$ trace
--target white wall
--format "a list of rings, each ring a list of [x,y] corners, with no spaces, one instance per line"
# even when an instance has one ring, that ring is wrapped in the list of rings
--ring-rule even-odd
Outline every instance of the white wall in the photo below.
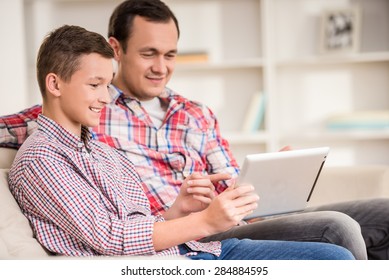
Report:
[[[1,40],[0,55],[0,115],[9,114],[20,110],[26,108],[27,104],[27,81],[26,58],[24,30],[23,0],[0,0],[0,36]]]
[[[106,37],[108,20],[113,10],[121,0],[109,0],[105,1],[97,0],[80,1],[56,0],[0,0],[0,35],[1,39],[0,54],[0,115],[11,114],[41,102],[41,96],[37,85],[35,67],[36,54],[41,43],[45,35],[53,29],[65,24],[71,24],[83,26],[89,30],[97,32]]]

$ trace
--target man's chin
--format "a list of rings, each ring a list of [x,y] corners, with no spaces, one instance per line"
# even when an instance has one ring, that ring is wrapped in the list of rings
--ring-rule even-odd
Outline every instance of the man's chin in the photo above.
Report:
[[[150,99],[157,97],[158,97],[163,93],[164,89],[165,88],[158,88],[157,90],[155,89],[151,90],[144,94],[144,97],[146,97]]]

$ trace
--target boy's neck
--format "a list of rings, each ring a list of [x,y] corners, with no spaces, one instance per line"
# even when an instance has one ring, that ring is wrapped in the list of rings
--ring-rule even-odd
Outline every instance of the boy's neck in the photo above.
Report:
[[[77,136],[81,137],[82,135],[82,125],[79,123],[75,123],[67,118],[62,112],[61,110],[57,110],[51,106],[47,106],[47,104],[43,103],[42,110],[42,115],[54,121],[70,132]]]

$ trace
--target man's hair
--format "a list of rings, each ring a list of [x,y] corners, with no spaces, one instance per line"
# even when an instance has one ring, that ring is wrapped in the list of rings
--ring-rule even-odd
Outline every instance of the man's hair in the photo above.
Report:
[[[147,21],[159,23],[166,23],[173,19],[176,26],[178,35],[178,37],[180,33],[178,21],[174,14],[166,4],[159,0],[126,0],[116,7],[111,16],[109,21],[108,32],[108,37],[114,37],[119,41],[124,52],[126,52],[127,46],[127,42],[130,37],[131,36],[134,18],[138,16],[145,18]]]
[[[97,33],[89,31],[81,27],[72,25],[65,25],[52,31],[46,36],[41,45],[37,57],[37,78],[40,90],[43,98],[46,98],[46,87],[45,82],[46,76],[50,73],[54,73],[66,82],[70,81],[73,74],[79,69],[80,59],[81,57],[92,53],[96,53],[106,58],[114,58],[114,53],[112,48],[105,38],[101,35]]]

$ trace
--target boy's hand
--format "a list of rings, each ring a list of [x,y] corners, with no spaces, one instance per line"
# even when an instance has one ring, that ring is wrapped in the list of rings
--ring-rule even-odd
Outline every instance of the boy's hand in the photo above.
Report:
[[[252,213],[254,209],[256,209],[259,198],[257,194],[253,193],[254,189],[252,185],[242,185],[237,188],[230,187],[216,197],[211,203],[208,208],[201,212],[204,220],[209,229],[209,234],[213,234],[225,231],[236,225],[246,216]]]
[[[174,203],[168,211],[164,215],[165,219],[170,219],[185,216],[191,213],[201,211],[208,207],[208,206],[216,196],[215,191],[214,183],[223,180],[227,180],[232,177],[228,174],[224,173],[209,175],[202,175],[198,173],[193,173],[186,178],[180,189],[180,191]]]

